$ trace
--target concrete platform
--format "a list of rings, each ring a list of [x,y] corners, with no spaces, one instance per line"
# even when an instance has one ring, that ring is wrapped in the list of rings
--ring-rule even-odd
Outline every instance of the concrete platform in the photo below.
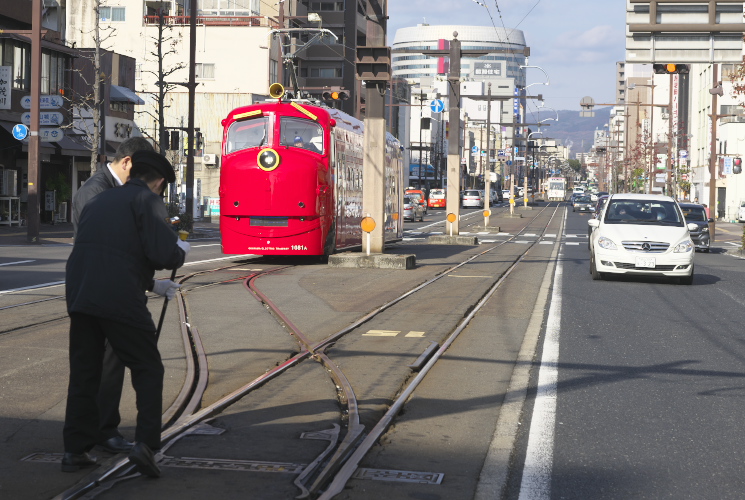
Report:
[[[533,207],[529,206],[519,206],[515,208],[518,210],[523,210],[528,211],[533,210]]]
[[[504,214],[499,214],[498,217],[503,218],[522,218],[522,214],[518,213],[512,213],[514,214],[506,213]]]
[[[473,236],[453,235],[454,236],[446,235],[432,235],[427,240],[429,244],[440,245],[478,245],[478,238]]]
[[[412,269],[416,267],[416,256],[413,254],[385,254],[373,253],[369,255],[359,252],[346,252],[329,256],[328,267],[360,268],[399,269]]]

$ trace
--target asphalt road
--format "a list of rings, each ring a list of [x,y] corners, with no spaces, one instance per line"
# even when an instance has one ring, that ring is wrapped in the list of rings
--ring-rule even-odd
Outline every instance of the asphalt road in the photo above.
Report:
[[[544,409],[533,413],[526,465],[522,471],[522,490],[519,498],[545,499],[652,498],[741,498],[745,481],[742,471],[745,460],[745,437],[741,431],[745,406],[745,334],[742,327],[742,308],[745,303],[745,262],[723,252],[729,243],[717,241],[710,254],[698,253],[695,257],[695,278],[692,286],[679,285],[663,279],[632,277],[592,281],[589,271],[589,251],[584,238],[579,245],[565,245],[560,256],[561,281],[553,306],[560,299],[560,310],[553,338],[550,332],[542,353],[546,370],[556,367],[555,402],[551,402],[550,377],[537,379],[538,393],[550,399],[537,398],[535,407]],[[566,234],[586,232],[587,215],[569,213]],[[548,355],[558,347],[558,362],[545,364]],[[736,237],[737,225],[729,229]],[[552,319],[549,314],[548,329],[552,329]],[[538,454],[530,455],[531,445]]]

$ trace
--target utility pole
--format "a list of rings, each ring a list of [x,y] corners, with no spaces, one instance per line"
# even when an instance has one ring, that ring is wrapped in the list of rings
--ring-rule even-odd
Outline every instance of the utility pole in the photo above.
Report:
[[[423,120],[423,107],[424,95],[422,89],[420,85],[420,94],[419,98],[420,102],[420,110],[419,133],[419,158],[418,181],[418,189],[422,189],[422,179],[421,181],[422,173],[422,155],[423,149],[422,142]]]
[[[666,185],[666,195],[669,196],[674,197],[674,191],[672,188],[672,177],[674,161],[673,160],[673,117],[674,113],[673,106],[673,92],[674,74],[669,74],[669,94],[668,123],[669,127],[668,134],[668,149]]]
[[[484,172],[485,182],[485,192],[486,196],[485,207],[489,209],[490,205],[491,179],[491,130],[490,131],[491,124],[490,120],[491,100],[491,82],[488,82],[487,87],[487,137],[486,141],[487,147],[486,146],[487,166],[485,174]]]
[[[40,116],[41,62],[41,27],[42,17],[41,0],[32,0],[32,7],[31,65],[31,121],[29,134],[28,159],[28,179],[27,220],[28,225],[27,240],[31,243],[39,243],[40,219],[40,202],[39,198],[40,182],[39,142]]]
[[[717,107],[717,93],[712,92],[711,111],[711,134],[710,147],[709,170],[710,177],[709,182],[709,217],[713,220],[709,224],[710,241],[715,242],[717,209],[716,199],[717,157],[716,145],[717,139],[717,122],[718,118]],[[718,69],[717,64],[712,64],[712,85],[715,89],[719,83],[721,86],[721,82],[718,83]]]
[[[191,0],[190,9],[190,44],[189,51],[190,61],[189,65],[188,98],[188,116],[187,121],[188,147],[186,169],[186,202],[185,204],[186,212],[192,219],[194,216],[194,169],[195,135],[194,131],[195,123],[195,89],[196,85],[195,78],[196,42],[196,22],[198,11],[198,0]]]

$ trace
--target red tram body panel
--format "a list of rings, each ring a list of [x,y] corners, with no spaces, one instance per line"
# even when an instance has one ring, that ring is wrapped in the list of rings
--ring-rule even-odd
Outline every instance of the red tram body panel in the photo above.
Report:
[[[220,183],[220,227],[223,254],[292,255],[324,255],[361,246],[363,133],[365,128],[362,122],[337,110],[318,106],[305,101],[278,101],[240,107],[233,110],[223,122],[222,165]],[[394,241],[402,238],[402,174],[400,144],[389,133],[386,148],[386,174],[385,241]]]

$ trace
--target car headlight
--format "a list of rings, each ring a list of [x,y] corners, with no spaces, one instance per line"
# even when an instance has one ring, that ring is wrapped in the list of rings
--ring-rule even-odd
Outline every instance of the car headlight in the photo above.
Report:
[[[702,234],[704,232],[709,232],[709,227],[707,226],[703,226],[701,229]]]
[[[691,240],[690,239],[680,243],[674,248],[673,252],[676,253],[684,253],[692,251],[692,250],[694,246]]]
[[[598,240],[598,245],[602,248],[608,250],[616,250],[617,248],[614,242],[610,239],[604,236],[601,236]]]

